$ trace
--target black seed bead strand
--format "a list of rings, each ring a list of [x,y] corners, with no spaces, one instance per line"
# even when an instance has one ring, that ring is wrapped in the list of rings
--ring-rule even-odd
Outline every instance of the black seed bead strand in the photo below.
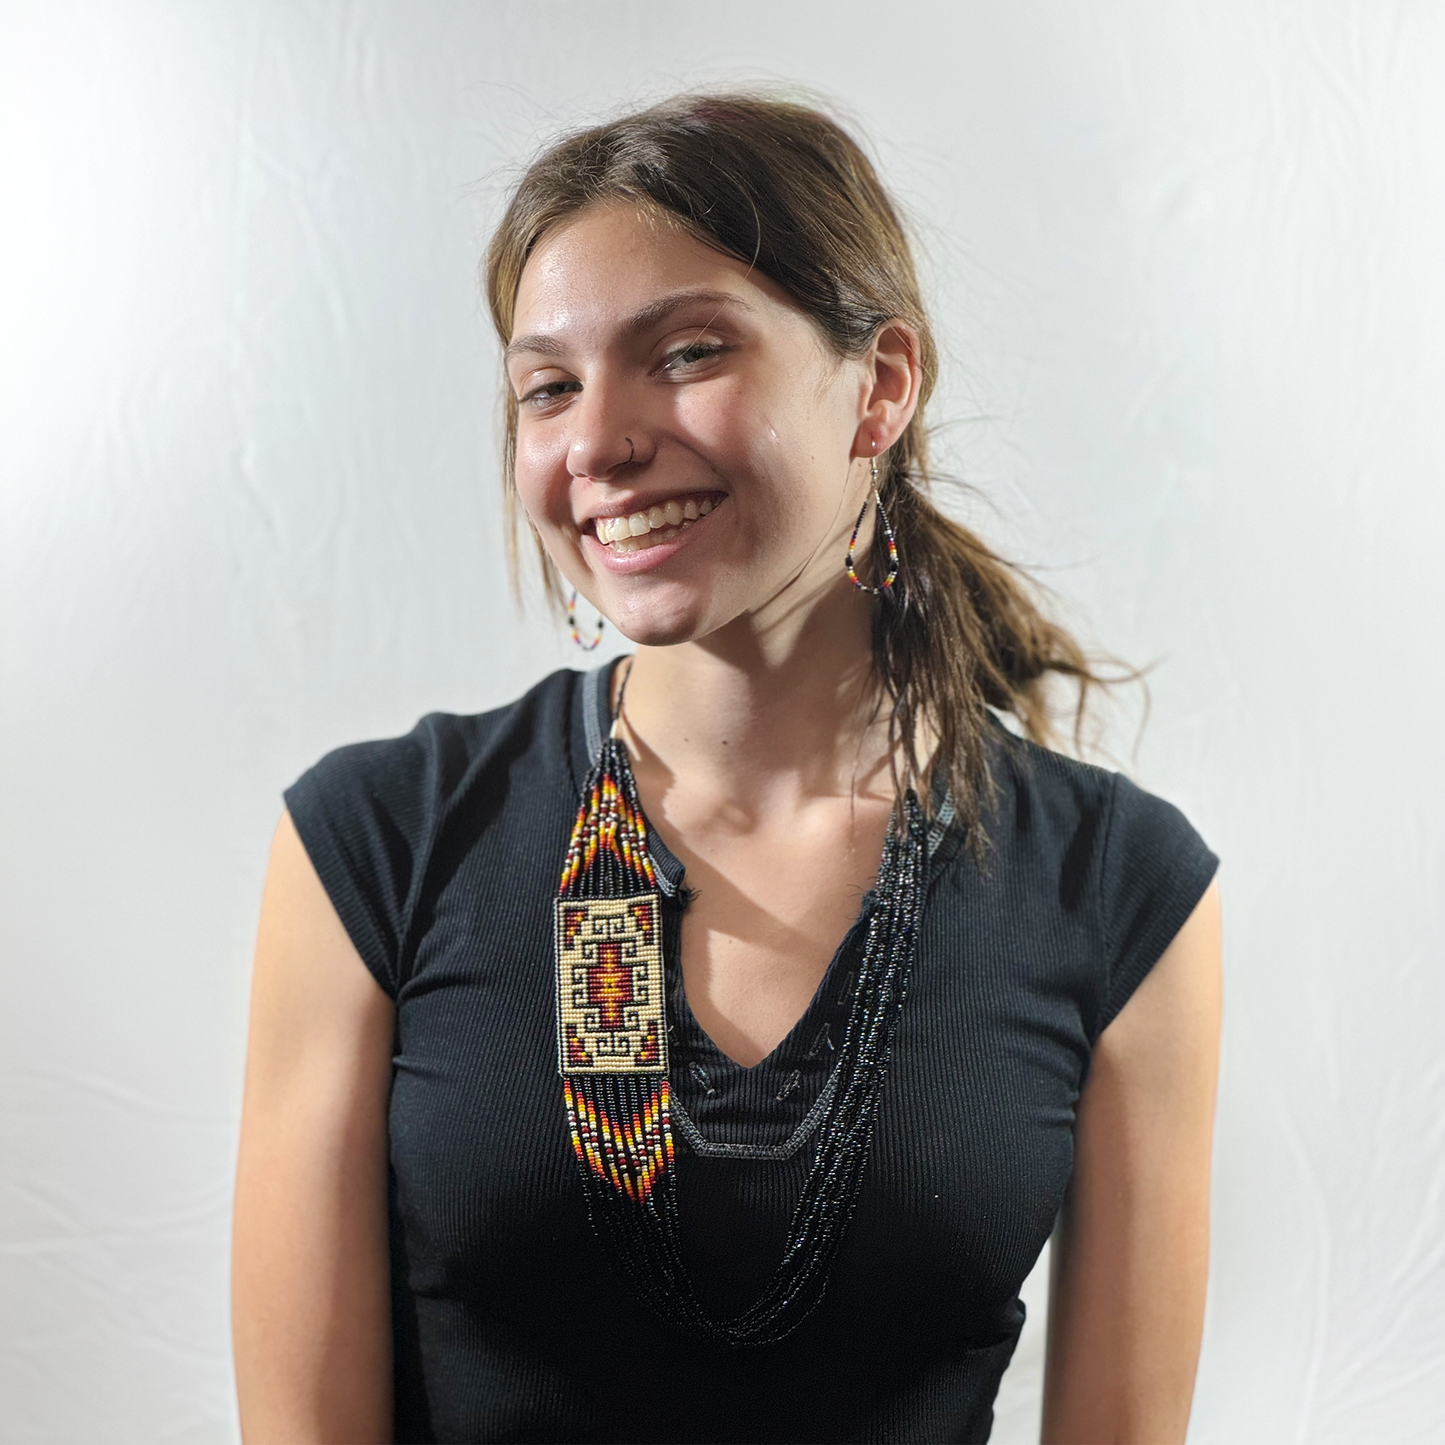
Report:
[[[814,1161],[796,1206],[780,1266],[757,1303],[732,1321],[713,1319],[699,1303],[682,1259],[673,1171],[665,1168],[645,1202],[635,1203],[587,1170],[584,1175],[593,1218],[642,1296],[662,1318],[724,1345],[772,1343],[794,1330],[821,1301],[831,1268],[855,1208],[870,1149],[894,1034],[907,988],[923,899],[924,829],[916,797],[910,792],[885,844],[854,995],[837,1065],[837,1084],[821,1128]],[[615,1119],[629,1120],[645,1108],[651,1097],[650,1075],[602,1075],[589,1080],[589,1093]],[[580,896],[622,896],[642,881],[611,848],[599,846],[593,865],[577,883]],[[608,738],[589,786],[610,772],[630,810],[642,817],[625,747]],[[640,858],[643,841],[613,803],[603,805],[601,824],[625,827],[629,846]]]

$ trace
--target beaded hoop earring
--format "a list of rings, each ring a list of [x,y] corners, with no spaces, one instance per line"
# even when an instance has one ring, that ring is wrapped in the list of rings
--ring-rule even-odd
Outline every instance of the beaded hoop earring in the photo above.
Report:
[[[584,639],[577,626],[576,611],[578,591],[574,588],[567,606],[567,616],[570,634],[574,645],[584,652],[594,651],[601,642],[605,628],[605,620],[599,611],[595,626],[595,635],[590,642]]]
[[[855,523],[846,553],[846,574],[856,589],[879,596],[892,588],[899,574],[899,560],[895,534],[882,503],[877,484],[877,458],[870,458],[872,489],[871,499],[866,499]],[[856,571],[855,552],[858,535],[867,512],[870,500],[876,505],[879,521],[885,536],[888,554],[888,573],[878,586],[872,586],[861,581]]]

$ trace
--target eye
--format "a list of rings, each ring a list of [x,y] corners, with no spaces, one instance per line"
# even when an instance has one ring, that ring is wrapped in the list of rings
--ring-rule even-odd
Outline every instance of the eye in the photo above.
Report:
[[[695,368],[705,362],[723,354],[728,349],[720,344],[695,341],[668,353],[663,362],[661,370],[677,374]]]
[[[572,380],[543,383],[524,393],[519,399],[520,406],[538,409],[570,392],[580,390],[580,383]]]

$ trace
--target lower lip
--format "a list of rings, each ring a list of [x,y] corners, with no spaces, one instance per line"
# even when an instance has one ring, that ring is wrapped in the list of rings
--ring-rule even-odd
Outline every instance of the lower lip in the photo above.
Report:
[[[601,542],[591,533],[582,533],[584,553],[589,559],[599,561],[611,574],[629,576],[652,570],[663,565],[696,539],[698,532],[707,530],[706,524],[718,511],[721,502],[710,512],[679,531],[678,536],[671,541],[658,543],[634,552],[622,553]]]

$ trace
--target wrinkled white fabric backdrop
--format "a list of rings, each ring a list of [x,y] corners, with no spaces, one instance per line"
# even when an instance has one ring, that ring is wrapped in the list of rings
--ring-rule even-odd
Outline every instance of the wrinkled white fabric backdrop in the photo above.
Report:
[[[937,410],[945,458],[994,504],[968,510],[1010,553],[1039,566],[1096,638],[1134,661],[1160,660],[1137,776],[1183,806],[1224,858],[1228,975],[1212,1287],[1192,1440],[1233,1444],[1440,1441],[1445,1369],[1445,1087],[1440,730],[1445,362],[1445,9],[1428,3],[1114,0],[1107,4],[593,3],[37,3],[0,8],[0,401],[4,1004],[0,1011],[0,1439],[17,1442],[233,1440],[226,1236],[251,934],[279,788],[333,744],[405,730],[424,711],[486,709],[574,657],[545,616],[517,621],[505,588],[495,455],[494,354],[473,279],[482,238],[509,173],[544,135],[627,101],[714,79],[796,79],[838,97],[861,121],[919,226],[947,364]],[[1023,1441],[1036,1429],[1044,1300],[1035,1275],[1032,1316],[1000,1402],[997,1440]]]

